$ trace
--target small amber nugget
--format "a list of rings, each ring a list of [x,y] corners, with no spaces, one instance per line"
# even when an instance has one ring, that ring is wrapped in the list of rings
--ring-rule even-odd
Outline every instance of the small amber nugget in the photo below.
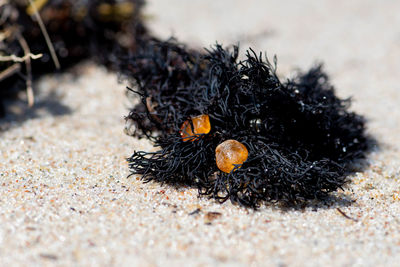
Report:
[[[194,140],[193,136],[200,134],[207,134],[210,132],[211,128],[209,117],[209,116],[204,114],[191,118],[191,119],[193,126],[191,125],[190,120],[186,120],[182,125],[180,131],[183,141],[192,141]]]
[[[230,139],[223,142],[217,146],[215,151],[216,161],[217,167],[222,171],[226,173],[230,173],[234,169],[235,165],[243,164],[247,159],[248,155],[248,151],[245,145],[235,140]]]

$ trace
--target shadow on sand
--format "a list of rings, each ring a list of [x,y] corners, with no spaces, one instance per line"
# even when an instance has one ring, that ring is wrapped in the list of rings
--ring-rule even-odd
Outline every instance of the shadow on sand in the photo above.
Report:
[[[39,89],[37,98],[33,107],[28,107],[27,102],[23,100],[19,99],[9,99],[4,101],[6,113],[4,117],[0,118],[0,134],[10,129],[10,128],[17,127],[29,120],[39,118],[45,116],[62,116],[67,115],[72,113],[72,109],[68,106],[62,102],[63,95],[58,92],[57,88],[53,88],[45,92]]]

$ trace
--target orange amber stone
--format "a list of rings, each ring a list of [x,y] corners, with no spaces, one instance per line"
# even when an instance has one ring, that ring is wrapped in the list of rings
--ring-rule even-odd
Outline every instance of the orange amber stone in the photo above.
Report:
[[[191,124],[189,120],[185,121],[182,125],[180,129],[180,133],[183,139],[183,141],[191,141],[195,140],[192,137],[199,134],[207,134],[210,132],[211,128],[209,117],[209,116],[204,114],[191,118],[192,124]],[[193,123],[193,128],[192,126]]]
[[[216,163],[218,168],[222,171],[226,173],[230,173],[234,169],[235,165],[242,164],[247,160],[248,155],[248,151],[245,145],[235,140],[227,140],[217,146],[215,151],[216,155]]]

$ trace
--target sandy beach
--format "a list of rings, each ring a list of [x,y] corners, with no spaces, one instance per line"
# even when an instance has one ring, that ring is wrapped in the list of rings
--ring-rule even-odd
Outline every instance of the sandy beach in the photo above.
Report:
[[[207,198],[199,198],[196,189],[166,187],[155,183],[144,184],[136,177],[127,178],[129,171],[126,159],[136,150],[153,150],[148,140],[132,138],[124,134],[125,117],[131,105],[125,94],[126,82],[118,83],[118,75],[89,61],[80,64],[63,74],[43,76],[35,85],[36,105],[30,110],[22,100],[8,106],[10,112],[0,123],[0,266],[277,266],[397,266],[400,261],[400,134],[400,1],[304,1],[175,0],[163,1],[150,0],[145,10],[148,27],[154,35],[167,39],[172,34],[179,40],[195,48],[209,47],[217,41],[223,45],[240,44],[242,56],[248,47],[278,57],[278,75],[289,78],[297,69],[306,69],[322,61],[340,97],[353,97],[352,109],[368,119],[368,133],[375,137],[380,145],[368,158],[369,167],[353,175],[345,190],[336,192],[325,202],[314,202],[304,208],[291,209],[273,205],[264,205],[257,211],[236,206],[228,202],[221,204]]]

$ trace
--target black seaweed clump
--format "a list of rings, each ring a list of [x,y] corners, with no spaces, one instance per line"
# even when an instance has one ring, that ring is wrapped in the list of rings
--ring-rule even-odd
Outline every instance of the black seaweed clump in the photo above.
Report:
[[[314,67],[307,72],[298,74],[294,79],[281,82],[276,75],[276,58],[273,64],[250,49],[243,61],[238,61],[238,47],[228,50],[218,45],[202,53],[190,50],[172,40],[167,42],[154,41],[144,48],[134,57],[122,64],[121,69],[124,74],[134,79],[141,102],[134,107],[127,118],[136,124],[135,136],[150,138],[159,149],[155,152],[136,151],[129,159],[132,174],[140,174],[144,181],[154,181],[176,185],[185,185],[197,187],[200,194],[210,196],[222,202],[228,200],[245,206],[256,207],[263,201],[296,204],[311,199],[322,199],[345,184],[347,175],[352,171],[352,161],[363,158],[368,148],[368,139],[365,134],[364,118],[348,110],[351,100],[342,100],[335,96],[334,89],[320,65]],[[241,167],[228,174],[220,171],[215,164],[215,147],[227,139],[235,139],[248,147],[249,157]],[[194,137],[192,141],[183,141],[180,135],[180,127],[187,119],[201,114],[209,114],[212,129],[210,133]]]
[[[114,69],[116,54],[121,53],[127,54],[135,51],[137,46],[137,40],[144,37],[147,33],[141,17],[141,12],[145,0],[46,0],[42,1],[34,1],[40,17],[47,32],[62,70],[87,58],[93,59],[109,68]],[[20,91],[26,89],[25,81],[31,78],[30,74],[34,78],[41,74],[56,71],[57,63],[53,63],[52,56],[36,15],[33,8],[28,0],[5,0],[0,5],[0,55],[23,57],[27,54],[27,50],[34,55],[43,54],[40,58],[32,59],[29,67],[25,61],[5,60],[0,60],[0,111],[2,108],[2,100],[14,96]],[[25,49],[22,43],[26,43]]]

